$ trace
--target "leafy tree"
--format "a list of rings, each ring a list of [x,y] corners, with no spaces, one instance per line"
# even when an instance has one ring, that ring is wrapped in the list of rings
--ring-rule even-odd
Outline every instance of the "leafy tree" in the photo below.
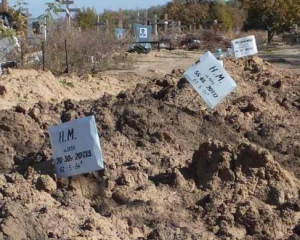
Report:
[[[46,7],[45,12],[43,15],[39,16],[39,20],[40,19],[42,20],[46,18],[49,21],[54,21],[54,16],[52,15],[58,15],[58,13],[63,11],[63,8],[60,2],[57,1],[53,3],[51,2],[47,2],[45,3]]]
[[[80,12],[75,15],[75,21],[77,22],[78,26],[82,28],[83,30],[87,29],[91,29],[95,27],[95,23],[97,22],[97,15],[98,17],[96,10],[93,8],[89,8],[89,7],[87,8],[83,8]]]
[[[158,18],[163,19],[164,15],[164,11],[165,7],[164,5],[159,5],[157,6],[153,6],[148,9],[148,14],[150,17],[154,17],[155,13],[156,14]]]
[[[208,17],[209,13],[209,5],[207,2],[203,1],[191,1],[173,0],[175,1],[168,2],[166,6],[165,11],[168,15],[169,18],[176,21],[180,21],[185,25],[192,25],[196,24],[196,26],[198,26],[202,24],[204,20]]]
[[[231,14],[229,6],[224,2],[222,1],[218,1],[213,5],[214,19],[217,19],[219,23],[220,23],[219,28],[221,31],[227,31],[232,30],[234,20]]]
[[[113,11],[108,9],[105,9],[104,12],[101,17],[104,22],[107,20],[111,23],[114,23],[116,22],[116,18],[117,18],[119,13],[117,11]],[[112,29],[117,26],[115,23],[115,26],[112,24],[110,26]],[[121,13],[124,14],[124,13],[125,12]]]
[[[279,33],[289,29],[293,24],[299,20],[300,10],[300,0],[241,0],[242,7],[246,9],[247,13],[247,17],[244,26],[244,30],[259,29],[263,29],[268,31],[268,42],[272,42],[271,41],[273,37],[276,32]]]
[[[27,2],[20,0],[18,0],[13,7],[8,10],[11,14],[13,19],[13,23],[12,24],[14,29],[16,29],[17,33],[17,34],[22,35],[24,36],[27,32],[27,18],[25,14],[26,12],[26,7],[28,4]]]

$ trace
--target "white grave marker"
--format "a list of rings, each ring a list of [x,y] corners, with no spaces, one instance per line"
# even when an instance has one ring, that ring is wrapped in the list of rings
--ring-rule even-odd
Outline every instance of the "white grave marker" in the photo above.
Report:
[[[50,127],[49,132],[53,155],[54,163],[56,171],[57,177],[67,177],[100,170],[104,168],[100,143],[100,142],[94,116],[90,116]]]
[[[224,60],[218,60],[220,63],[223,68],[224,66]]]
[[[258,52],[255,36],[253,35],[251,36],[249,36],[241,38],[231,41],[231,45],[233,50],[234,57],[236,58],[240,58],[257,54]]]
[[[202,60],[197,64],[195,64],[185,71],[184,75],[185,77],[195,89],[203,99],[210,108],[212,109],[223,99],[234,90],[237,86],[234,81],[222,66],[221,64],[214,56],[211,52],[207,52],[204,56],[200,58]]]

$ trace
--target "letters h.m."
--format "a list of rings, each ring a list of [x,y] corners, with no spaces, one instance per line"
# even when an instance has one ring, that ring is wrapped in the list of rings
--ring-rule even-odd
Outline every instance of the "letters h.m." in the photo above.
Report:
[[[76,138],[74,132],[74,128],[70,129],[66,130],[68,131],[60,131],[59,134],[59,141],[57,142],[61,143],[64,143],[69,141],[76,140]]]

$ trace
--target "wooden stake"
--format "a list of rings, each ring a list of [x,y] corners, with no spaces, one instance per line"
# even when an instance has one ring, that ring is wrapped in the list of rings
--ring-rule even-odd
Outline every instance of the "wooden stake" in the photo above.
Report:
[[[106,32],[108,33],[110,30],[109,21],[110,20],[106,19]]]
[[[119,28],[123,28],[123,19],[122,10],[120,7],[119,12],[119,17],[118,15],[119,21]]]
[[[198,92],[193,99],[187,103],[184,107],[178,108],[177,115],[176,113],[177,120],[179,120],[178,116],[179,118],[179,113],[184,109],[188,107],[199,95]]]
[[[157,16],[155,13],[154,18],[155,18],[154,23],[154,33],[157,41],[158,37],[158,31],[157,20]]]
[[[168,24],[165,23],[168,21],[168,14],[165,14],[165,18],[164,31],[165,35],[167,35],[167,32]]]
[[[82,195],[84,198],[84,193],[81,181],[81,175],[77,176],[79,177],[79,181]]]
[[[69,73],[69,68],[68,53],[67,45],[67,41],[65,38],[65,50],[66,64],[66,68],[65,73]]]
[[[45,43],[43,40],[42,45],[42,54],[43,56],[42,61],[43,67],[43,71],[45,71]]]
[[[171,33],[171,38],[173,41],[174,32],[175,28],[175,24],[173,20],[172,22],[172,26]]]

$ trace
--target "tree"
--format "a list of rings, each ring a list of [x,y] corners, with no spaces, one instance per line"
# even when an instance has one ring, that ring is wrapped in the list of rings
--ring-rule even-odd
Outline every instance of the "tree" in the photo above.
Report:
[[[300,10],[300,0],[241,0],[242,6],[247,12],[247,17],[244,26],[244,30],[249,30],[262,29],[267,30],[268,34],[268,42],[270,43],[275,33],[280,33],[284,31],[289,29],[295,22],[299,20]]]
[[[62,12],[63,10],[61,3],[58,1],[54,2],[56,3],[48,2],[45,3],[46,6],[45,13],[38,17],[39,19],[43,21],[46,18],[49,22],[49,20],[53,22],[54,20],[53,14],[57,16],[59,12]]]
[[[25,14],[26,10],[26,6],[29,4],[27,2],[20,0],[18,0],[12,8],[9,8],[9,12],[11,13],[13,21],[12,25],[15,30],[16,30],[18,35],[22,35],[25,36],[27,32],[27,19]]]
[[[202,25],[204,20],[208,17],[209,11],[209,5],[207,2],[203,1],[191,1],[173,0],[172,2],[168,2],[166,6],[165,13],[167,13],[169,18],[175,21],[180,21],[185,25],[195,25],[197,26]]]
[[[95,27],[95,25],[97,21],[97,13],[95,9],[93,8],[89,8],[83,8],[80,12],[75,15],[75,21],[77,22],[78,26],[82,28],[83,30],[88,29],[96,28]]]
[[[232,30],[234,20],[231,14],[230,9],[226,3],[221,1],[217,1],[213,6],[213,15],[214,19],[217,19],[220,24],[219,29],[222,31],[227,31]]]

